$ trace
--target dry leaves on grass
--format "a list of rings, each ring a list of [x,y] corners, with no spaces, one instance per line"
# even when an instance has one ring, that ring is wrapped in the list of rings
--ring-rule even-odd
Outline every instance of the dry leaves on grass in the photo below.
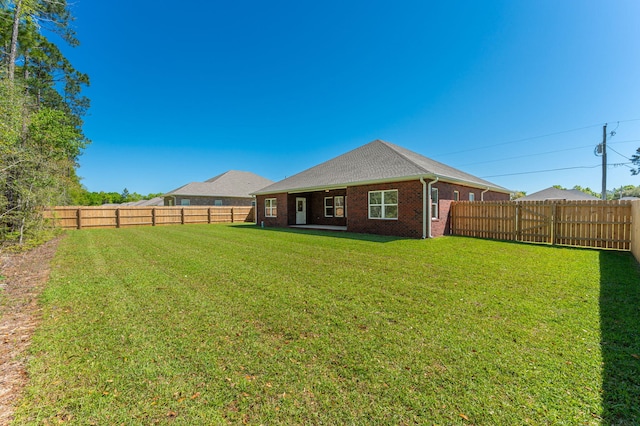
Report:
[[[50,262],[54,255],[58,242],[57,238],[29,252],[21,253],[0,253],[0,283],[2,294],[0,309],[0,424],[8,424],[13,418],[14,407],[27,381],[27,376],[25,371],[26,357],[26,352],[31,342],[31,337],[40,320],[40,308],[38,304],[38,298],[49,276]]]

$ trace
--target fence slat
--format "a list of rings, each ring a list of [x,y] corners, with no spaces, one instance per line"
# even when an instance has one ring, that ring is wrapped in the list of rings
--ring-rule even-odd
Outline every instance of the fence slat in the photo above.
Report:
[[[134,226],[153,226],[177,224],[250,222],[255,218],[254,206],[240,206],[236,207],[226,206],[192,206],[188,207],[176,206],[142,207],[116,206],[101,207],[89,206],[60,206],[44,210],[44,217],[53,221],[55,225],[65,229],[108,228],[116,228]]]
[[[484,238],[585,247],[603,248],[627,251],[631,250],[631,240],[633,221],[631,202],[627,201],[550,201],[520,202],[460,201],[452,203],[451,214],[451,234],[455,235]]]

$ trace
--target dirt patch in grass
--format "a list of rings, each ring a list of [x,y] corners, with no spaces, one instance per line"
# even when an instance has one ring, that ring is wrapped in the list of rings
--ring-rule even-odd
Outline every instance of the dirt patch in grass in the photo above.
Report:
[[[25,369],[27,360],[27,350],[31,342],[31,337],[41,318],[41,308],[38,302],[38,297],[42,291],[48,279],[50,270],[50,262],[54,255],[58,244],[58,238],[25,253],[0,253],[0,424],[8,424],[12,419],[15,405],[28,379]]]

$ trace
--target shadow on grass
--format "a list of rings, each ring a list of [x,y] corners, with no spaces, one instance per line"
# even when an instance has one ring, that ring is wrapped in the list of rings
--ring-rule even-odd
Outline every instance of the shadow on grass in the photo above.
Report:
[[[288,228],[268,227],[262,228],[256,225],[251,226],[243,226],[242,229],[264,232],[271,232],[286,233],[323,236],[348,239],[361,241],[385,243],[401,240],[405,240],[408,238],[370,234],[363,234],[341,231],[321,230],[297,228]]]
[[[600,282],[601,349],[603,360],[603,384],[602,389],[603,415],[603,423],[610,425],[623,425],[640,424],[640,267],[630,253],[603,251],[600,254]]]

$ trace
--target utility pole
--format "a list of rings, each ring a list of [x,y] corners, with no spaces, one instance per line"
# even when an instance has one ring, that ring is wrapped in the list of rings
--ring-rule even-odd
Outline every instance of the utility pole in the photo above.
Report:
[[[603,131],[602,154],[602,191],[601,196],[602,200],[606,200],[606,191],[607,191],[606,187],[607,175],[607,155],[606,150],[607,132],[606,133],[607,126],[606,122],[603,127]]]

